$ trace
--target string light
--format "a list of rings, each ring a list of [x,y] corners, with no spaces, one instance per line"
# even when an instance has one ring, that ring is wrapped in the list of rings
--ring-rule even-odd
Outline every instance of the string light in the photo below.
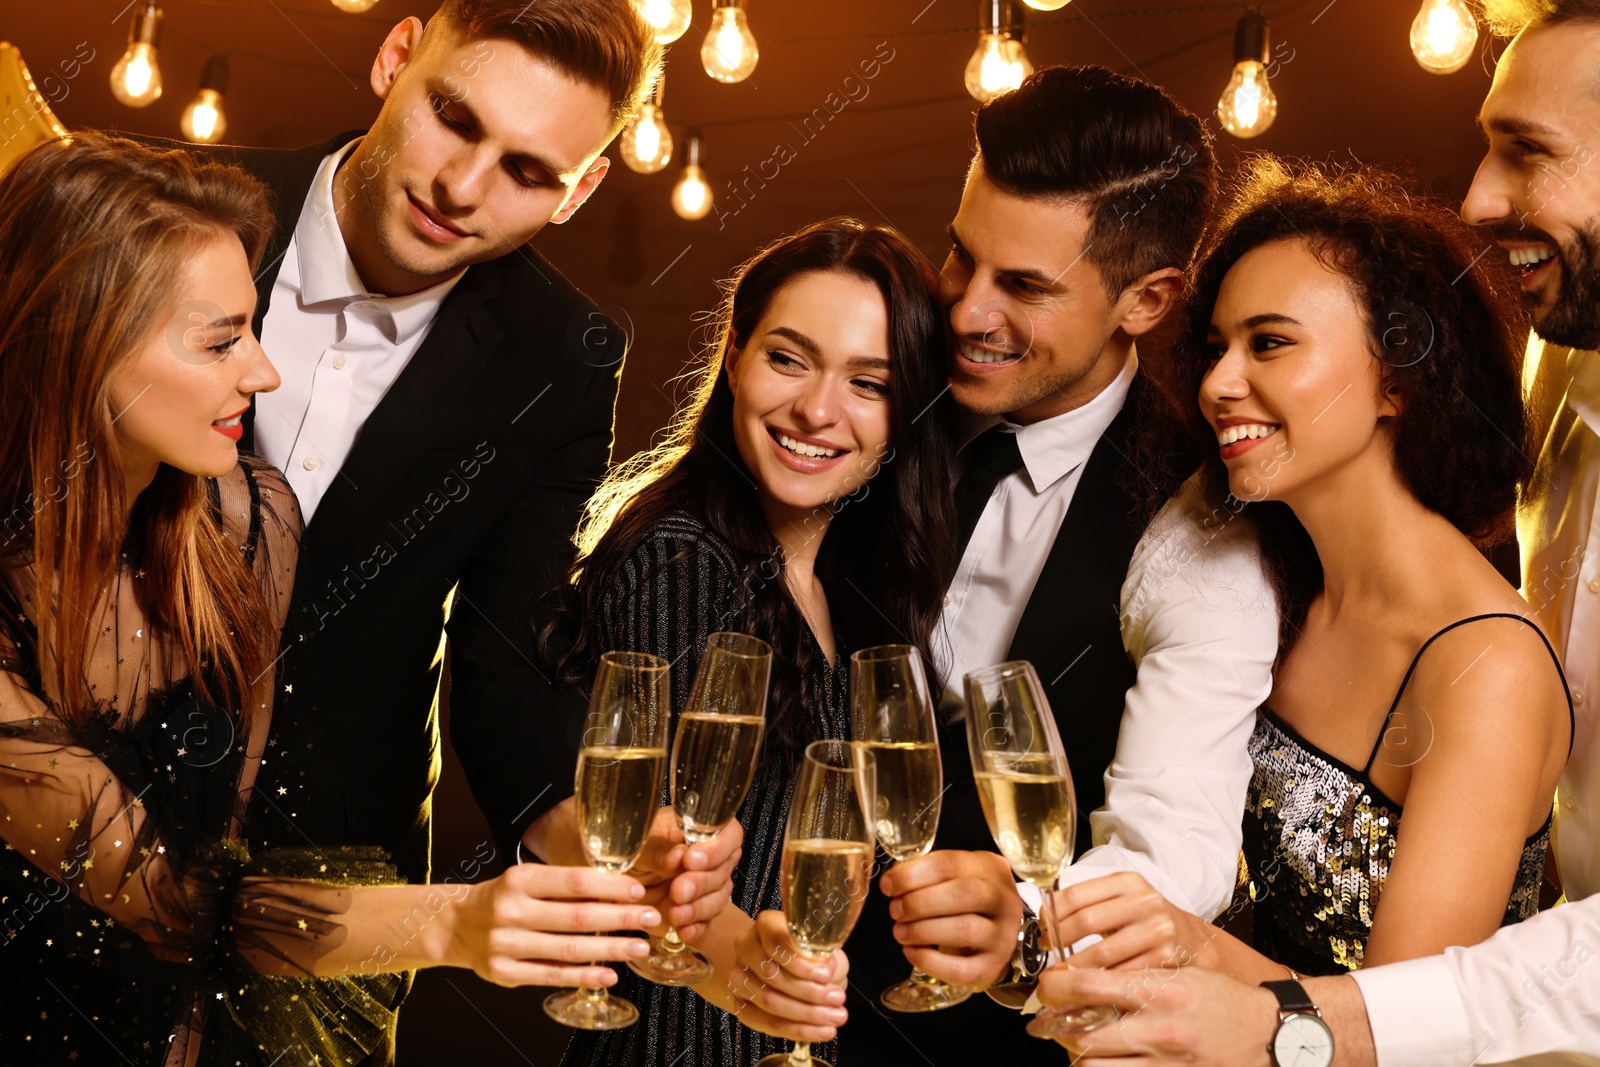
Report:
[[[157,59],[156,47],[162,11],[150,0],[136,16],[130,27],[128,48],[112,69],[110,79],[112,91],[119,101],[130,107],[145,107],[160,98],[162,91],[162,78]]]
[[[631,170],[643,174],[656,173],[668,166],[672,157],[674,144],[661,107],[664,83],[664,75],[657,83],[652,99],[644,104],[638,116],[624,131],[619,142],[623,161]]]
[[[374,7],[378,0],[331,0],[334,6],[341,11],[357,14],[367,12]]]
[[[702,63],[709,77],[724,83],[735,83],[745,80],[754,70],[759,59],[759,50],[755,39],[749,28],[747,16],[743,8],[744,0],[716,0],[711,27],[704,40],[701,51]]]
[[[1410,46],[1416,60],[1427,71],[1438,74],[1449,74],[1461,69],[1472,56],[1479,34],[1477,21],[1472,11],[1463,0],[1425,0],[1410,28]]]
[[[1034,71],[1023,47],[1025,37],[1022,12],[1008,0],[981,0],[980,15],[982,27],[978,45],[967,64],[964,77],[965,86],[972,98],[984,103],[1016,88]]]
[[[700,138],[695,134],[690,134],[687,145],[686,165],[672,192],[672,205],[676,214],[687,220],[700,220],[710,213],[713,203],[712,190],[699,163]]]
[[[1266,64],[1270,54],[1270,32],[1265,18],[1258,11],[1249,11],[1239,19],[1236,28],[1234,54],[1235,64],[1232,76],[1218,103],[1217,114],[1224,128],[1238,138],[1252,138],[1264,132],[1273,124],[1277,111],[1277,99],[1270,86]]]
[[[1058,10],[1066,6],[1072,0],[1023,0],[1027,5],[1035,10],[1046,11],[1053,11]]]
[[[692,0],[634,0],[635,9],[641,18],[652,30],[658,43],[665,45],[677,40],[687,31],[692,19]]]
[[[199,143],[215,143],[221,140],[226,130],[226,121],[222,106],[222,95],[226,90],[229,68],[226,56],[217,55],[208,60],[203,72],[198,95],[186,108],[180,120],[180,126],[185,136],[191,141]]]

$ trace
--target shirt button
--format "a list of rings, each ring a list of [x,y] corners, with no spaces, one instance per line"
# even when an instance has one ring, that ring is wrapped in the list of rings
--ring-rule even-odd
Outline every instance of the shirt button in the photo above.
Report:
[[[1563,797],[1562,800],[1563,806],[1570,811],[1575,809],[1575,802],[1569,797]]]
[[[314,471],[318,465],[318,461],[316,457],[312,456],[308,456],[303,459],[302,465],[305,470],[310,471]]]
[[[335,356],[332,361],[332,364],[335,369],[343,369],[346,364],[346,356],[341,354]],[[1600,585],[1598,581],[1595,585]]]
[[[1583,704],[1586,698],[1586,691],[1580,688],[1572,690],[1572,699],[1575,704]]]
[[[943,599],[943,604],[944,608],[948,609],[952,607],[954,599],[952,594],[947,593]]]
[[[1588,588],[1591,593],[1600,593],[1600,577],[1589,580]]]

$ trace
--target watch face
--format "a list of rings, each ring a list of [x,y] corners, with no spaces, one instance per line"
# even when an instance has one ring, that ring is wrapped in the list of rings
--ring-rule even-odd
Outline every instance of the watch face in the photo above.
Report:
[[[1281,1023],[1274,1037],[1272,1052],[1278,1067],[1329,1067],[1333,1060],[1334,1044],[1331,1031],[1321,1019],[1309,1013],[1298,1013],[1290,1016]]]
[[[1029,979],[1036,978],[1043,970],[1048,960],[1046,954],[1039,945],[1039,927],[1036,921],[1030,920],[1024,924],[1020,937],[1019,953],[1021,968]]]

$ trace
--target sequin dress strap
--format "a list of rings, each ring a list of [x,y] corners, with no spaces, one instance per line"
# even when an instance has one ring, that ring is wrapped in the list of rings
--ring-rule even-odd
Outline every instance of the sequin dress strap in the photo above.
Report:
[[[1493,618],[1502,618],[1515,620],[1530,626],[1541,639],[1555,664],[1567,697],[1569,716],[1569,758],[1573,741],[1573,704],[1563,668],[1559,657],[1543,631],[1530,619],[1524,616],[1505,612],[1495,612],[1476,615],[1459,620],[1444,627],[1431,636],[1418,650],[1406,672],[1380,729],[1368,758],[1361,771],[1362,776],[1370,781],[1370,772],[1400,701],[1423,655],[1436,640],[1452,630],[1470,623]]]

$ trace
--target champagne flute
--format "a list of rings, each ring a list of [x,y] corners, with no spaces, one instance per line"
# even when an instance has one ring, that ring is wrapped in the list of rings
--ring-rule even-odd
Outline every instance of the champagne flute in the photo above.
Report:
[[[913,645],[893,644],[859,650],[851,656],[851,700],[852,730],[875,764],[877,787],[873,816],[878,844],[897,865],[926,854],[934,845],[941,808],[942,770],[934,706],[930,697],[921,655]],[[910,978],[884,991],[879,998],[884,1007],[906,1013],[935,1011],[962,1003],[970,997],[971,990],[941,981],[914,967]]]
[[[671,708],[669,663],[661,657],[637,652],[608,652],[601,656],[589,704],[575,778],[576,811],[584,855],[590,866],[605,872],[622,873],[631,868],[643,850],[660,797]],[[625,999],[609,995],[605,989],[580,988],[550,995],[543,1003],[547,1014],[564,1025],[585,1030],[609,1030],[630,1026],[640,1017],[637,1008]]]
[[[749,789],[760,752],[772,657],[772,647],[755,636],[721,631],[710,636],[678,725],[671,758],[671,795],[678,822],[689,845],[712,840],[736,815]],[[627,963],[640,976],[665,985],[692,985],[712,977],[714,969],[705,956],[686,945],[671,926],[647,958]]]
[[[859,747],[843,741],[817,741],[807,745],[789,808],[781,865],[782,899],[789,931],[806,959],[823,961],[846,942],[859,916],[868,890],[875,842],[871,814],[874,806],[875,778],[872,762],[864,758]],[[758,1061],[754,1067],[832,1067],[824,1061],[811,1056],[809,1042],[797,1042],[791,1053],[770,1055]]]
[[[982,808],[996,844],[1016,875],[1041,891],[1041,917],[1053,946],[1070,955],[1057,936],[1051,895],[1074,850],[1077,813],[1073,783],[1056,723],[1032,664],[1014,660],[968,673],[965,678],[969,748]],[[1069,1037],[1098,1027],[1118,1017],[1113,1008],[1052,1009],[1036,1016],[1026,1027],[1031,1035],[1047,1039]]]

